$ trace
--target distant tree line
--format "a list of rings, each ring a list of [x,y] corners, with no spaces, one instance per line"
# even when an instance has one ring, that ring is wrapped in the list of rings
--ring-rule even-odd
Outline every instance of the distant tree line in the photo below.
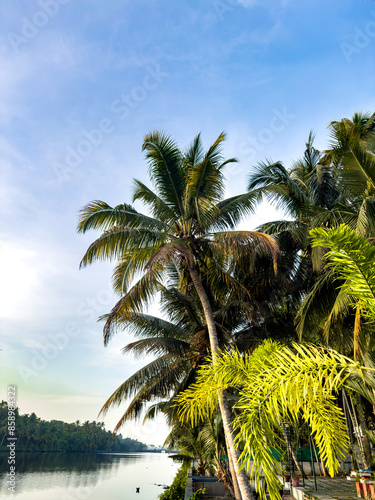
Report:
[[[82,423],[78,420],[74,423],[68,423],[58,420],[45,421],[38,417],[35,413],[20,415],[16,408],[16,423],[17,451],[42,451],[65,452],[92,452],[98,450],[117,452],[124,452],[147,451],[147,445],[131,438],[123,438],[121,434],[115,436],[109,431],[105,430],[103,422],[89,421]],[[0,401],[0,451],[7,451],[8,419],[8,407],[6,401]]]

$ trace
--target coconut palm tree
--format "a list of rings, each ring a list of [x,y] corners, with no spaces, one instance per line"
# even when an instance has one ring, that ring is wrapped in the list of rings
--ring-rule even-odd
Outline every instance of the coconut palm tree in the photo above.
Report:
[[[369,237],[375,235],[375,114],[357,113],[353,115],[352,120],[345,118],[340,121],[332,121],[329,126],[331,138],[330,148],[325,153],[322,162],[334,169],[339,182],[341,191],[345,191],[347,197],[345,206],[338,206],[336,212],[340,213],[341,221],[356,231],[360,235]]]
[[[175,449],[180,450],[172,457],[174,460],[190,464],[194,461],[194,467],[198,475],[216,475],[222,482],[234,497],[233,485],[225,458],[226,453],[224,432],[220,415],[216,413],[195,426],[191,426],[189,423],[176,420],[170,433],[166,439],[163,446],[168,447],[170,452]]]
[[[219,300],[226,296],[229,289],[236,292],[237,297],[244,300],[249,297],[247,291],[233,275],[234,266],[238,269],[239,262],[246,262],[245,256],[253,253],[262,255],[267,254],[276,259],[277,245],[272,237],[258,232],[233,230],[237,223],[253,209],[253,196],[248,193],[224,199],[223,167],[235,159],[223,161],[221,150],[225,135],[221,134],[205,153],[199,134],[185,152],[181,151],[170,137],[158,132],[152,132],[145,137],[143,146],[149,165],[149,174],[153,185],[152,189],[136,179],[133,201],[141,200],[150,211],[150,216],[140,213],[127,203],[113,208],[101,201],[94,201],[81,210],[78,227],[79,232],[95,229],[103,231],[102,235],[89,247],[81,262],[83,267],[97,260],[114,259],[118,261],[114,274],[114,287],[122,296],[107,318],[104,328],[104,338],[106,343],[120,320],[140,311],[158,291],[159,283],[166,280],[172,264],[178,267],[182,277],[181,285],[186,293],[194,287],[201,302],[209,335],[213,363],[219,346],[211,300]],[[246,476],[240,469],[239,454],[234,444],[230,413],[225,392],[219,400],[223,423],[230,454],[234,457],[235,471],[238,476],[243,500],[248,500],[252,495]]]
[[[347,352],[354,346],[347,345],[342,334],[343,330],[359,327],[359,314],[356,318],[346,298],[338,294],[332,284],[329,270],[323,266],[322,256],[325,250],[321,247],[309,245],[309,230],[315,227],[336,227],[343,223],[356,230],[358,234],[371,235],[375,227],[375,204],[373,194],[375,163],[373,153],[375,132],[374,115],[356,113],[352,120],[345,119],[330,124],[331,140],[330,148],[322,153],[313,148],[313,134],[309,136],[303,158],[294,163],[288,172],[280,162],[261,164],[255,167],[250,177],[249,190],[260,198],[266,198],[284,211],[289,219],[262,224],[258,229],[278,237],[282,253],[294,254],[296,259],[296,271],[292,280],[296,301],[300,300],[300,308],[295,321],[297,331],[300,337],[308,335],[313,341],[320,341],[321,335],[327,343]]]
[[[194,290],[190,295],[185,294],[175,287],[166,287],[160,283],[160,301],[163,313],[169,319],[163,319],[143,313],[134,313],[118,324],[139,339],[123,347],[123,353],[131,353],[138,357],[151,355],[156,358],[132,375],[117,388],[103,406],[101,413],[106,414],[109,409],[120,405],[131,397],[133,397],[125,412],[113,431],[118,431],[127,420],[139,417],[149,402],[157,400],[146,412],[145,419],[152,418],[161,410],[172,423],[175,412],[174,396],[185,389],[194,381],[196,370],[205,363],[210,351],[210,343],[203,310]],[[230,322],[234,315],[227,306],[213,311],[219,345],[223,347],[235,342],[231,332],[233,326]],[[236,317],[241,320],[241,313]]]
[[[320,341],[321,329],[321,318],[327,316],[335,302],[335,290],[327,278],[323,268],[322,249],[318,247],[311,247],[309,240],[309,232],[311,228],[323,225],[326,227],[337,226],[341,221],[334,209],[345,201],[345,194],[340,192],[334,170],[331,166],[322,162],[323,154],[313,146],[314,134],[310,133],[303,156],[292,164],[288,171],[281,162],[265,162],[254,167],[250,175],[248,190],[258,201],[267,200],[285,213],[286,219],[264,223],[257,230],[273,235],[279,242],[282,259],[288,266],[289,283],[284,294],[293,306],[291,313],[296,314],[302,302],[301,314],[297,316],[297,332],[301,338],[305,332],[305,323],[309,324],[309,336],[316,341]]]

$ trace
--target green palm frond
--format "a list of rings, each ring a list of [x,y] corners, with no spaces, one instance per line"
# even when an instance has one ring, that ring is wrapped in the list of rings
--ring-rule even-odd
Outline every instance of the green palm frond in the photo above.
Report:
[[[226,134],[223,132],[219,134],[219,135],[215,141],[210,147],[207,151],[204,160],[211,162],[216,168],[220,168],[222,164],[223,166],[222,145],[226,138]],[[232,159],[227,161],[234,161]]]
[[[206,274],[207,283],[210,287],[211,292],[217,301],[224,300],[228,295],[228,290],[232,290],[233,294],[241,300],[246,301],[244,302],[251,300],[251,296],[249,291],[245,285],[230,272],[229,272],[215,260],[211,260],[207,263]]]
[[[295,245],[299,248],[305,249],[307,247],[308,239],[308,226],[306,222],[300,220],[296,221],[282,220],[276,220],[278,221],[267,222],[258,227],[257,230],[263,233],[275,236],[279,236],[282,232],[288,234],[288,237],[292,239]]]
[[[153,191],[140,181],[134,178],[134,186],[133,202],[137,200],[141,200],[150,207],[153,214],[156,218],[165,223],[168,224],[176,220],[176,215],[174,211],[170,208],[168,204]]]
[[[309,328],[316,323],[313,319],[314,315],[324,312],[327,308],[327,304],[325,300],[321,300],[323,296],[331,300],[336,300],[332,295],[329,285],[332,280],[332,277],[330,273],[324,273],[319,276],[309,291],[304,298],[296,315],[295,322],[297,333],[300,339],[304,338],[307,327],[304,325],[308,324]],[[329,291],[328,295],[326,292],[327,288]]]
[[[146,338],[150,337],[155,338],[159,338],[168,337],[182,340],[186,338],[186,329],[184,324],[179,325],[175,322],[171,322],[161,318],[142,313],[135,314],[129,314],[129,319],[124,321],[124,325],[126,328],[127,332],[138,338]]]
[[[131,397],[134,397],[123,416],[124,420],[133,416],[139,416],[139,414],[144,407],[145,402],[150,401],[154,398],[164,398],[169,396],[173,387],[178,386],[183,372],[183,367],[179,358],[176,354],[166,354],[151,362],[136,372],[118,387],[105,403],[100,411],[100,415],[105,415],[110,408],[120,406],[123,402]],[[120,421],[116,427],[117,431],[121,426]],[[138,407],[138,414],[136,411]]]
[[[223,174],[210,160],[206,159],[199,164],[189,169],[188,174],[187,193],[185,197],[186,205],[185,211],[191,218],[195,217],[203,233],[206,228],[211,226],[216,215],[217,211],[216,203],[221,199],[224,190],[223,181]]]
[[[273,162],[269,161],[259,163],[253,170],[249,178],[248,190],[251,192],[256,189],[261,191],[263,197],[278,208],[283,210],[287,209],[292,214],[297,214],[301,206],[309,204],[310,200],[303,187],[290,175],[281,162]]]
[[[125,252],[121,259],[114,268],[112,276],[112,283],[114,291],[120,295],[126,294],[129,290],[130,285],[144,273],[146,265],[153,254],[154,248],[139,248],[136,253],[129,251]]]
[[[216,390],[221,391],[233,386],[239,390],[240,399],[235,406],[242,411],[234,422],[237,433],[237,442],[243,446],[241,457],[244,466],[249,466],[249,461],[253,461],[251,475],[264,499],[266,494],[259,475],[264,475],[272,498],[280,498],[277,490],[279,465],[273,457],[269,446],[280,448],[283,421],[297,422],[302,417],[311,427],[314,439],[332,475],[338,470],[340,460],[344,455],[349,443],[347,438],[344,415],[334,400],[334,393],[338,391],[350,376],[361,376],[365,370],[358,364],[334,351],[311,345],[294,344],[292,349],[272,341],[266,341],[251,354],[242,356],[237,352],[226,352],[215,358],[215,364],[208,364],[199,371],[196,383],[176,398],[181,418],[188,418],[193,424],[213,413],[217,405]]]
[[[131,248],[135,247],[140,248],[145,247],[155,251],[159,249],[168,239],[168,235],[164,232],[145,229],[138,229],[119,226],[116,226],[106,231],[95,241],[90,245],[80,263],[81,268],[91,264],[96,261],[119,259]]]
[[[108,399],[101,409],[101,413],[105,415],[110,407],[119,406],[123,403],[123,401],[137,394],[145,388],[148,390],[156,383],[164,383],[164,394],[169,393],[170,389],[163,381],[163,375],[169,372],[169,368],[176,365],[176,356],[168,354],[152,361],[135,373],[120,385]],[[159,396],[155,391],[154,396]]]
[[[162,313],[167,314],[173,323],[189,326],[193,329],[197,327],[201,327],[204,323],[203,311],[202,310],[197,303],[196,296],[183,293],[175,287],[161,287],[161,301]]]
[[[180,363],[173,360],[169,364],[169,368],[165,373],[161,372],[159,377],[150,381],[142,387],[129,404],[125,412],[115,427],[114,432],[117,432],[127,420],[139,418],[145,409],[147,403],[157,398],[168,398],[173,387],[178,385],[181,375],[181,371]]]
[[[342,163],[343,169],[341,175],[345,183],[351,191],[359,196],[365,193],[369,186],[373,192],[375,188],[375,156],[362,148],[352,145],[350,153],[346,154]]]
[[[167,354],[173,354],[181,358],[187,355],[191,350],[191,344],[174,338],[165,337],[159,338],[152,337],[154,338],[148,338],[133,342],[129,344],[122,349],[123,354],[131,352],[138,358],[145,355],[161,356]]]
[[[353,298],[344,294],[338,293],[336,297],[335,301],[324,325],[323,334],[325,340],[328,345],[329,343],[329,338],[331,330],[332,324],[342,321],[349,316],[352,311],[351,306],[353,303]],[[346,340],[346,345],[350,344],[350,340]]]
[[[154,266],[153,269],[147,271],[116,304],[108,315],[105,317],[106,321],[103,329],[104,343],[106,346],[118,325],[120,325],[134,314],[140,313],[145,306],[149,303],[159,289],[159,284],[163,277],[163,270]]]
[[[222,163],[221,143],[225,140],[225,134],[222,133],[213,144],[199,163],[192,163],[188,160],[189,167],[187,170],[185,201],[185,211],[189,218],[194,217],[203,231],[211,226],[218,213],[218,208],[216,205],[222,198],[224,190],[222,167],[226,164],[236,161],[234,158]],[[200,156],[202,156],[202,148],[198,143],[194,146],[200,150]],[[200,142],[199,135],[196,141]]]
[[[168,266],[172,262],[178,260],[182,258],[189,263],[193,262],[193,256],[191,251],[186,241],[182,239],[173,239],[172,241],[165,244],[160,248],[155,250],[153,254],[147,263],[145,267],[146,270],[152,269],[156,264],[161,265]]]
[[[357,234],[361,235],[365,237],[369,235],[375,235],[375,196],[368,196],[364,199],[359,211],[357,213],[357,217],[356,230]]]
[[[250,214],[253,214],[255,210],[255,205],[258,200],[258,196],[251,193],[245,193],[243,194],[231,197],[219,202],[216,206],[217,208],[216,213],[212,217],[212,223],[208,230],[208,231],[215,230],[219,230],[234,229],[242,219]]]
[[[148,407],[146,411],[144,416],[143,423],[144,424],[149,420],[154,420],[161,412],[165,417],[166,415],[166,419],[167,425],[172,425],[172,420],[169,419],[169,415],[174,413],[173,408],[171,412],[171,406],[169,402],[169,401],[161,401],[159,402],[154,404]],[[173,419],[173,414],[171,418]]]
[[[194,139],[191,144],[187,149],[184,155],[184,162],[187,167],[193,167],[198,164],[202,162],[204,157],[204,150],[201,139],[201,134],[199,133]]]
[[[370,244],[367,240],[344,225],[326,231],[321,228],[314,229],[310,232],[312,239],[312,246],[322,246],[331,249],[325,255],[327,262],[327,266],[331,269],[334,276],[337,279],[343,280],[343,284],[339,285],[341,292],[354,297],[354,299],[361,301],[364,314],[372,320],[375,316],[375,247]]]
[[[149,163],[149,175],[156,188],[157,194],[165,201],[175,214],[184,214],[183,205],[184,186],[183,179],[184,173],[181,158],[181,153],[176,144],[168,135],[157,131],[146,134],[141,150],[146,152],[146,158]]]
[[[84,233],[89,230],[99,230],[106,231],[114,226],[126,226],[136,228],[143,228],[159,230],[164,230],[168,227],[159,220],[142,214],[138,212],[129,204],[121,204],[113,208],[103,201],[97,200],[88,204],[80,211],[77,229],[79,233]]]
[[[358,114],[353,117],[354,120],[344,119],[339,122],[331,122],[330,127],[331,142],[330,149],[326,151],[326,155],[327,161],[333,161],[340,166],[340,174],[343,178],[343,182],[348,186],[353,193],[362,194],[367,190],[370,185],[374,190],[375,174],[375,163],[374,156],[371,151],[375,135],[374,126],[374,115]]]

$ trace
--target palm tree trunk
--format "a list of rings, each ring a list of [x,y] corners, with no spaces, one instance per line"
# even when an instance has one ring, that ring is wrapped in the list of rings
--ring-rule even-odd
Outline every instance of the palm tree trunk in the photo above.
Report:
[[[233,473],[232,476],[233,487],[234,491],[234,495],[236,500],[242,500],[241,494],[238,483],[237,476],[235,473]],[[230,471],[232,471],[234,472],[234,466],[233,459],[231,454],[228,454],[228,456],[230,467]]]
[[[228,448],[228,454],[231,458],[241,494],[243,500],[255,500],[255,496],[251,489],[249,480],[244,469],[240,469],[240,453],[234,443],[231,415],[228,402],[225,393],[218,395],[219,406],[222,417],[224,431]],[[209,335],[211,351],[214,365],[219,346],[215,322],[210,302],[199,276],[198,272],[194,264],[190,262],[189,269],[192,280],[203,307]]]
[[[228,468],[229,474],[232,480],[234,497],[235,497],[235,500],[242,500],[242,498],[238,483],[237,476],[234,471],[235,471],[234,466],[232,454],[228,452],[229,448],[229,445],[227,441],[227,437],[225,433],[224,432],[225,441],[228,457],[229,466]]]

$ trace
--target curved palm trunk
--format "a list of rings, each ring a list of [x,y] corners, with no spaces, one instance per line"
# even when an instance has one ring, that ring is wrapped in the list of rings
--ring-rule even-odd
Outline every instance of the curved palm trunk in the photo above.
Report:
[[[242,500],[241,494],[236,474],[233,474],[232,477],[233,486],[235,499],[238,500]],[[234,466],[233,459],[231,454],[228,455],[230,466],[230,470],[233,471],[234,471]]]
[[[224,392],[222,395],[218,394],[218,398],[219,406],[222,417],[224,431],[228,448],[228,454],[234,466],[234,470],[241,494],[243,500],[255,500],[255,496],[251,489],[249,480],[244,469],[240,469],[240,454],[234,443],[232,421],[228,401]],[[215,365],[215,359],[219,348],[216,327],[210,302],[201,281],[197,270],[194,264],[189,263],[189,269],[192,280],[202,304],[208,329],[213,362]]]
[[[235,498],[235,500],[242,500],[241,492],[240,491],[237,476],[234,472],[234,467],[233,458],[231,453],[229,453],[229,447],[226,434],[224,434],[226,447],[228,454],[228,464],[229,462],[228,472],[231,478],[231,481],[233,486],[233,490],[232,494]]]

